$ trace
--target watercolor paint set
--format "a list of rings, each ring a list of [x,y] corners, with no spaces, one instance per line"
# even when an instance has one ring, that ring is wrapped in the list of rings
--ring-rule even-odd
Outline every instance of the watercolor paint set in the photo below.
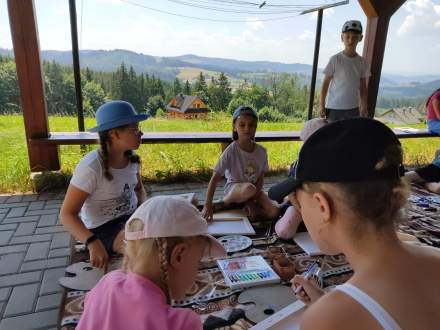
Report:
[[[279,283],[281,278],[274,272],[267,262],[260,256],[250,256],[248,257],[243,257],[227,259],[217,260],[217,263],[224,277],[226,285],[233,289],[275,283]]]

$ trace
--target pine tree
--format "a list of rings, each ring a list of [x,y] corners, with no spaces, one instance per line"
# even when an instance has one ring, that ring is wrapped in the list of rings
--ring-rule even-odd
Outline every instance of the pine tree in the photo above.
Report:
[[[191,95],[192,91],[191,89],[191,85],[188,80],[186,80],[183,91],[183,94],[187,95]]]
[[[219,111],[225,111],[228,105],[232,98],[230,83],[228,79],[225,74],[222,71],[221,73],[218,80],[218,100],[219,104],[218,105]]]
[[[204,76],[202,72],[200,72],[198,77],[195,83],[193,93],[199,97],[203,102],[208,103],[208,87]]]
[[[173,94],[174,96],[177,95],[182,92],[182,87],[180,82],[178,78],[176,77],[173,84]]]

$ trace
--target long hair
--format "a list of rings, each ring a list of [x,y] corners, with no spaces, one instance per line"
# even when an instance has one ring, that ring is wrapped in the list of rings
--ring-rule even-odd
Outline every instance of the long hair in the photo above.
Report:
[[[127,241],[124,252],[124,256],[122,268],[125,271],[131,271],[136,263],[142,263],[143,268],[147,267],[150,269],[153,267],[160,269],[160,286],[167,298],[167,301],[170,302],[170,295],[168,281],[169,281],[168,266],[170,259],[170,255],[174,247],[179,243],[184,242],[183,238],[177,237],[169,237],[165,238],[147,238],[136,240],[131,240]],[[126,230],[130,232],[141,231],[144,227],[144,223],[138,219],[133,219],[129,224]]]
[[[439,91],[440,91],[440,88],[437,89],[427,98],[425,106],[428,107],[428,105],[431,99],[434,95],[436,93]]]
[[[108,130],[98,132],[100,145],[100,155],[103,163],[104,169],[104,177],[110,181],[114,179],[110,171],[109,166],[109,153],[108,148],[112,143],[110,135],[110,132],[112,129]],[[140,157],[132,150],[126,150],[123,155],[132,163],[140,163]],[[127,126],[121,126],[122,127],[112,128],[114,129],[123,129]]]

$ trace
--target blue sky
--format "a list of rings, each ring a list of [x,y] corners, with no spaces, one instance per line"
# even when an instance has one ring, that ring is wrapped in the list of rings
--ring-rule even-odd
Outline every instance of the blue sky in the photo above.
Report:
[[[311,14],[300,16],[288,14],[282,16],[295,16],[288,19],[271,21],[258,21],[269,16],[260,14],[256,5],[252,14],[235,14],[201,9],[179,4],[183,2],[195,3],[195,0],[77,0],[78,21],[81,49],[127,49],[141,53],[162,56],[173,56],[191,53],[203,56],[229,58],[245,60],[267,60],[288,63],[312,63],[316,20],[316,15]],[[384,72],[404,74],[440,74],[440,0],[410,0],[405,3],[391,19],[383,68]],[[68,0],[35,0],[40,38],[40,49],[70,50],[71,46],[69,21]],[[352,19],[360,19],[365,28],[366,18],[357,0],[348,4],[325,11],[323,26],[319,66],[324,67],[330,56],[343,48],[340,39],[340,29],[345,20]],[[12,48],[5,0],[0,0],[0,47]],[[219,22],[203,21],[169,15],[132,4],[137,4],[182,15],[221,20],[239,20],[243,22]],[[327,0],[267,0],[267,4],[324,4],[339,1]],[[215,5],[218,0],[199,0],[200,5]],[[358,52],[362,53],[363,42],[358,47]]]

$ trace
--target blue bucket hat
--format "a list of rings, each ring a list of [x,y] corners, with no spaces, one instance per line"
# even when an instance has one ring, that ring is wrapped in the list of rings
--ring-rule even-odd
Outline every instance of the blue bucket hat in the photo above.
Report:
[[[235,109],[235,110],[233,114],[233,120],[235,121],[239,116],[244,115],[248,115],[252,116],[258,120],[258,116],[256,111],[252,108],[248,106],[247,106],[242,105]]]
[[[97,126],[88,130],[91,132],[99,132],[104,131],[126,125],[137,123],[141,121],[146,120],[149,116],[146,114],[138,114],[133,107],[129,102],[117,100],[118,101],[111,101],[100,106],[96,113],[96,118]]]

